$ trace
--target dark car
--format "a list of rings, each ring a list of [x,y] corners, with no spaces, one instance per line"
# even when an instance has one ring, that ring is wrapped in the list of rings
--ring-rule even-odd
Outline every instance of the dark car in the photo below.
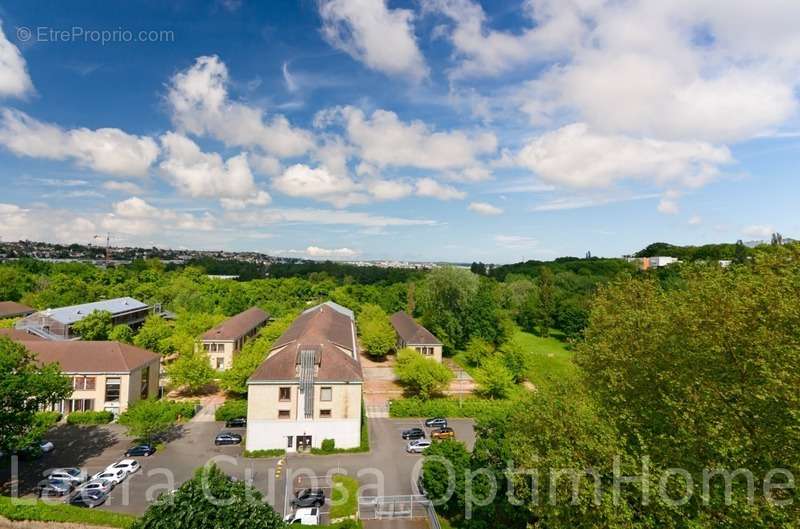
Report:
[[[40,497],[60,497],[71,493],[74,487],[69,481],[63,480],[56,480],[44,479],[37,484],[37,491]]]
[[[432,439],[439,440],[450,439],[455,437],[455,433],[453,429],[448,427],[443,427],[432,431],[431,436]]]
[[[242,441],[242,436],[238,434],[230,432],[221,432],[216,436],[215,441],[215,445],[229,445],[240,444]]]
[[[236,418],[232,419],[226,420],[225,427],[230,428],[244,428],[247,426],[247,422],[246,418]]]
[[[69,500],[69,504],[80,507],[93,508],[103,504],[106,500],[108,496],[107,494],[99,490],[82,490],[77,493]]]
[[[406,430],[402,431],[402,439],[406,440],[410,440],[425,439],[426,435],[423,429],[416,427],[418,428],[413,428]]]
[[[430,418],[425,421],[425,426],[431,428],[440,428],[447,427],[448,425],[447,419],[439,417],[435,418]]]
[[[148,444],[141,444],[131,448],[125,452],[125,456],[128,457],[141,456],[148,457],[156,452],[156,448],[152,445]]]
[[[324,491],[320,489],[303,489],[298,491],[295,498],[291,501],[291,505],[296,508],[317,507],[324,505],[325,499]]]
[[[417,487],[420,494],[424,496],[427,496],[427,491],[424,485],[424,481],[423,476],[424,475],[420,474],[417,480]]]

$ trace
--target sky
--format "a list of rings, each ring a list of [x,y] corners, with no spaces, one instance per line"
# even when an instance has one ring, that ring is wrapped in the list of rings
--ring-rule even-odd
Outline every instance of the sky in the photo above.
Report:
[[[103,2],[3,1],[0,5],[0,239],[87,243],[109,234],[113,245],[252,251],[314,259],[512,262],[572,255],[620,256],[657,241],[688,244],[765,239],[774,231],[799,237],[800,97],[800,3],[795,0],[509,0],[314,0],[257,2],[253,0]]]

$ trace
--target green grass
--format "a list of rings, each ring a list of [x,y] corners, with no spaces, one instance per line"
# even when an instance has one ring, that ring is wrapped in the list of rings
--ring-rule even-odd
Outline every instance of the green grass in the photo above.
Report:
[[[355,478],[343,475],[335,475],[333,478],[333,484],[331,500],[330,518],[334,520],[355,515],[357,508],[357,499],[359,483]]]
[[[97,509],[89,509],[58,503],[52,504],[37,500],[13,500],[9,497],[0,496],[0,515],[10,520],[15,521],[69,522],[82,524],[121,528],[127,529],[138,519],[134,516]]]
[[[578,368],[573,360],[573,353],[567,349],[565,344],[557,333],[553,332],[550,337],[540,337],[530,333],[518,331],[511,340],[526,353],[526,378],[536,386],[543,386],[554,380],[572,380],[578,376]]]

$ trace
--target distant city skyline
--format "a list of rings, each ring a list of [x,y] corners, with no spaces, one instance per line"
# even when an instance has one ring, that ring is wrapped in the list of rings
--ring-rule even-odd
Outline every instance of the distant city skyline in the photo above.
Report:
[[[771,232],[799,236],[797,168],[800,164],[800,38],[796,29],[800,3],[779,0],[590,2],[441,0],[404,1],[354,0],[95,4],[12,0],[0,6],[0,241],[23,239],[86,244],[111,233],[111,245],[248,251],[310,259],[504,263],[564,256],[622,256],[659,241],[682,245],[769,239]]]

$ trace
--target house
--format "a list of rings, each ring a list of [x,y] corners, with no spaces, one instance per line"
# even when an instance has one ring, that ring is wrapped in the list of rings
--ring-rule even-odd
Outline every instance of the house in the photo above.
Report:
[[[247,450],[284,449],[291,452],[321,446],[324,439],[333,439],[337,448],[352,448],[360,446],[361,414],[363,376],[359,359],[355,321],[352,311],[334,303],[327,302],[305,310],[274,343],[267,358],[248,380],[248,415],[246,445]]]
[[[15,318],[27,316],[35,312],[35,309],[13,301],[0,301],[0,319]]]
[[[73,393],[69,398],[53,404],[50,409],[66,414],[76,411],[110,411],[116,414],[123,412],[132,404],[142,399],[155,398],[159,391],[160,356],[149,351],[124,343],[109,341],[53,341],[34,338],[18,341],[36,355],[39,363],[43,365],[58,363],[62,372],[72,379]]]
[[[393,314],[390,318],[391,323],[397,335],[397,350],[408,347],[414,349],[425,357],[433,359],[441,363],[442,361],[442,343],[429,331],[414,320],[411,316],[404,312],[400,311]]]
[[[151,311],[151,306],[129,297],[113,299],[40,311],[34,313],[16,322],[15,328],[39,336],[48,340],[76,340],[81,337],[71,330],[74,324],[96,311],[106,311],[112,313],[112,325],[125,324],[135,328],[142,324]]]
[[[232,365],[234,354],[240,351],[245,342],[256,334],[269,320],[269,315],[258,307],[253,307],[232,317],[202,335],[199,344],[202,349],[207,352],[212,368],[219,370],[229,369]]]

